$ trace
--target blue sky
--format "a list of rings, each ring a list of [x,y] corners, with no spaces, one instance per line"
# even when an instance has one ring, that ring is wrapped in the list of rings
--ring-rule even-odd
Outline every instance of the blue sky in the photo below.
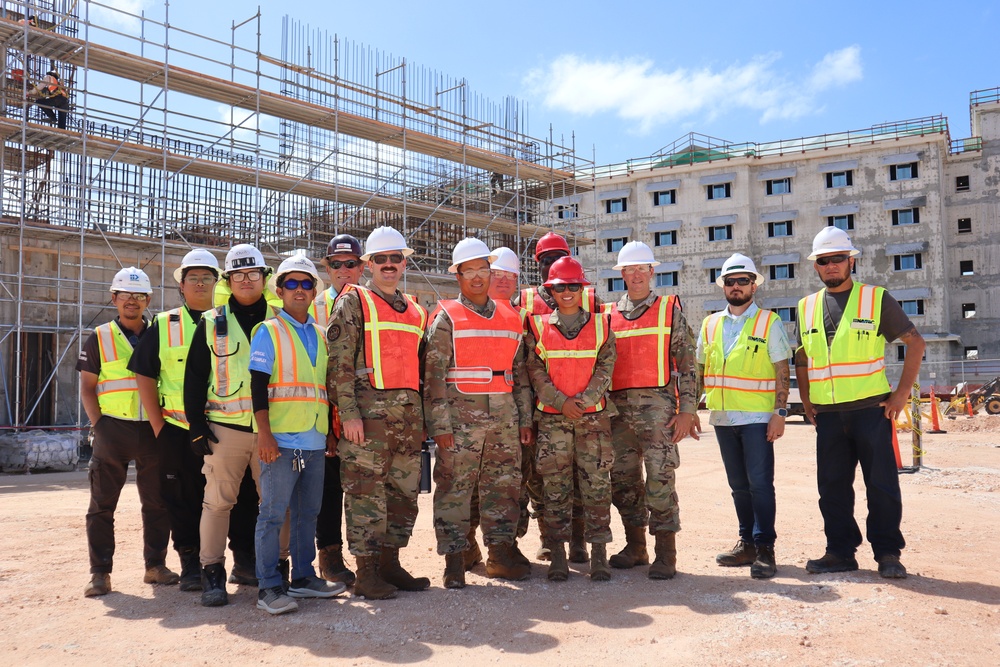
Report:
[[[511,94],[530,104],[530,134],[547,137],[550,122],[558,139],[575,132],[577,152],[601,165],[647,155],[691,131],[733,141],[767,141],[866,128],[873,124],[938,114],[948,116],[953,139],[969,136],[968,94],[973,90],[1000,86],[993,36],[1000,30],[1000,3],[994,2],[788,2],[783,1],[714,3],[549,1],[476,3],[439,0],[428,2],[333,2],[261,0],[264,53],[280,56],[281,19],[285,14],[342,37],[406,57],[408,61],[467,79],[473,90],[496,100]],[[252,16],[257,5],[226,0],[209,3],[175,0],[169,6],[171,25],[228,40],[231,24]],[[145,0],[108,0],[109,4],[145,9],[153,17],[163,17],[164,3]]]

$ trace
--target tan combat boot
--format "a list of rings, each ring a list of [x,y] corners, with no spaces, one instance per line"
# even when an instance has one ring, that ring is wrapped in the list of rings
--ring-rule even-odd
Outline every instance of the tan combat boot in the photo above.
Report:
[[[476,535],[476,528],[472,527],[467,536],[468,546],[463,553],[465,571],[471,571],[477,565],[483,561],[482,553]]]
[[[357,562],[357,575],[354,587],[354,595],[364,597],[368,600],[378,600],[395,598],[397,591],[396,587],[383,580],[378,571],[379,555],[359,555],[355,558]]]
[[[547,529],[543,519],[540,515],[537,519],[541,543],[540,547],[536,555],[536,560],[541,561],[550,561],[550,548],[547,537]]]
[[[513,558],[517,563],[525,565],[530,567],[530,560],[521,552],[519,548],[516,539],[511,546],[511,550]]]
[[[327,581],[344,583],[348,587],[354,584],[356,578],[354,573],[347,568],[343,558],[342,549],[342,545],[336,544],[321,548],[318,553],[319,559],[319,576]]]
[[[672,579],[676,573],[676,555],[675,532],[667,531],[660,531],[655,534],[655,559],[648,569],[648,578],[659,580]]]
[[[564,542],[550,542],[548,546],[550,550],[551,562],[547,572],[547,578],[551,581],[567,581],[569,572],[566,554],[566,546]]]
[[[571,539],[569,553],[569,561],[576,563],[586,563],[589,559],[585,537],[585,521],[583,516],[578,517],[574,516],[571,523]]]
[[[606,543],[591,544],[590,563],[590,579],[596,581],[607,581],[611,579],[611,574],[606,552]]]
[[[466,584],[465,579],[465,562],[463,553],[458,553],[454,554],[445,554],[445,568],[443,576],[443,584],[446,589],[455,589],[464,588]]]
[[[399,548],[383,544],[378,569],[381,578],[398,589],[405,591],[422,591],[428,588],[431,581],[426,577],[415,578],[401,566],[399,559]]]
[[[489,544],[488,549],[488,557],[486,565],[486,572],[489,577],[518,581],[526,579],[530,576],[530,566],[517,562],[514,556],[511,544],[504,543],[500,544]]]
[[[631,526],[625,528],[626,538],[626,544],[623,550],[616,554],[611,556],[609,560],[610,566],[617,569],[629,569],[638,565],[648,565],[649,561],[646,542],[646,528],[642,526]]]

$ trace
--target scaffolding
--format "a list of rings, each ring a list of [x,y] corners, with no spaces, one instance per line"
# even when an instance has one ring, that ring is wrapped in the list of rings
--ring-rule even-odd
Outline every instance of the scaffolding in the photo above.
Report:
[[[534,240],[551,229],[567,235],[572,245],[594,242],[577,235],[591,226],[585,221],[554,214],[551,203],[591,189],[573,176],[594,167],[561,141],[529,137],[527,107],[512,97],[497,103],[474,93],[466,82],[341,38],[288,17],[282,18],[280,57],[262,54],[264,20],[260,12],[233,24],[224,38],[184,30],[169,21],[170,2],[164,0],[160,16],[130,14],[97,2],[55,0],[23,3],[0,0],[0,50],[5,67],[0,79],[0,367],[0,429],[78,425],[86,418],[79,403],[74,360],[92,327],[115,316],[106,292],[112,276],[122,265],[143,267],[153,282],[155,311],[175,306],[171,271],[190,247],[208,247],[221,256],[233,243],[255,243],[272,262],[300,252],[319,261],[332,234],[348,232],[363,238],[376,226],[389,224],[403,232],[414,251],[404,288],[427,305],[455,291],[447,273],[452,245],[470,234],[529,258]],[[30,90],[50,70],[56,70],[70,97],[69,125],[64,130],[48,124]]]

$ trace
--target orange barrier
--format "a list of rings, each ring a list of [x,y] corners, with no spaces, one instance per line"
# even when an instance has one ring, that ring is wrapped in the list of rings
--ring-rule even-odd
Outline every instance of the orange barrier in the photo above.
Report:
[[[898,470],[903,468],[902,464],[897,431],[895,424],[896,423],[892,423],[892,442],[896,461]]]
[[[966,403],[966,407],[967,413],[970,418],[974,416],[974,414],[970,398],[969,399],[968,389],[965,393]]]
[[[933,386],[931,386],[930,391],[931,416],[932,420],[932,429],[927,433],[934,434],[942,434],[947,432],[940,428],[938,409],[938,405]]]

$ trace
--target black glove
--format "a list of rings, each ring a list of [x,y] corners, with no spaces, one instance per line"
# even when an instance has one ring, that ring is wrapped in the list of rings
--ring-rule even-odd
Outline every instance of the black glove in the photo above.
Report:
[[[203,456],[211,455],[212,453],[210,442],[217,443],[219,442],[206,423],[196,425],[191,423],[190,430],[190,445],[192,450],[196,455]]]

